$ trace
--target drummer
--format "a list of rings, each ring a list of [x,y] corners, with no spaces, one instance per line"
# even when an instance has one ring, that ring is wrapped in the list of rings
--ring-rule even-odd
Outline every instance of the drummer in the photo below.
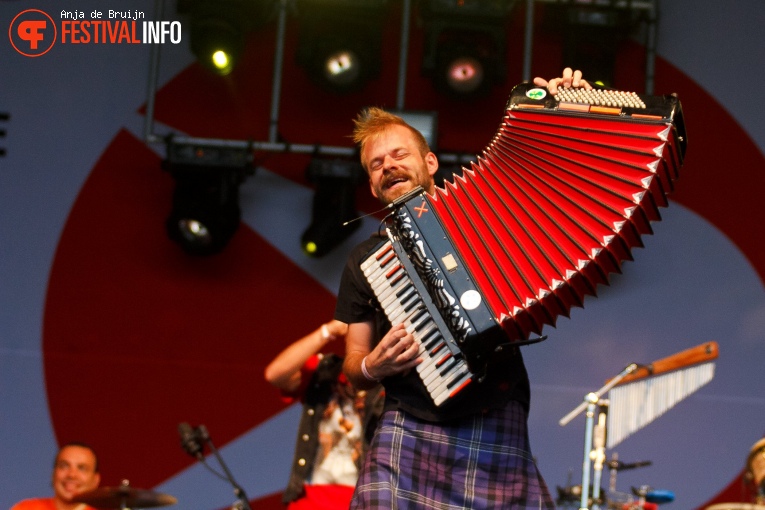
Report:
[[[91,508],[84,504],[71,501],[77,494],[97,488],[100,482],[100,476],[97,456],[94,450],[86,444],[77,442],[64,444],[59,450],[54,463],[52,477],[53,497],[25,499],[14,506],[10,510],[88,510]]]

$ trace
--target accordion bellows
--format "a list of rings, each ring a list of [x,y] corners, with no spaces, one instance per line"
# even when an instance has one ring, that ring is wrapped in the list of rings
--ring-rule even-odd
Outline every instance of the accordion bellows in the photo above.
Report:
[[[595,295],[597,286],[608,282],[609,274],[620,271],[622,262],[631,258],[631,249],[641,245],[641,235],[651,233],[651,222],[660,219],[659,208],[667,205],[666,195],[672,191],[686,149],[681,107],[675,96],[646,96],[608,91],[578,92],[562,91],[557,98],[532,85],[522,84],[513,89],[503,121],[493,140],[471,167],[430,195],[418,188],[395,200],[386,223],[389,240],[371,252],[360,265],[391,325],[403,323],[419,342],[423,362],[416,368],[437,406],[450,400],[473,380],[481,380],[487,368],[507,346],[537,341],[529,337],[582,303],[586,295]]]
[[[659,208],[667,205],[666,195],[672,191],[684,156],[685,138],[680,102],[673,96],[644,97],[635,106],[624,106],[615,99],[612,103],[592,105],[593,99],[582,91],[577,102],[558,101],[547,95],[543,101],[534,98],[540,90],[524,84],[513,90],[502,125],[481,157],[460,177],[438,189],[430,202],[492,312],[512,339],[526,340],[531,332],[539,333],[545,324],[554,325],[557,315],[568,315],[571,306],[582,306],[585,295],[594,295],[598,284],[606,283],[610,272],[619,272],[622,261],[631,259],[631,248],[642,245],[640,236],[651,232],[650,222],[660,220]],[[589,96],[603,95],[593,91]]]

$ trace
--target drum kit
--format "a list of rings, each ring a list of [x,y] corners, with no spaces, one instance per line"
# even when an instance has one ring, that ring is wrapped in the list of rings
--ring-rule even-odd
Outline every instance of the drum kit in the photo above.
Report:
[[[615,478],[617,471],[651,464],[650,460],[626,465],[617,460],[618,456],[612,457],[612,462],[607,462],[606,453],[626,438],[652,422],[678,403],[709,382],[714,377],[714,362],[718,356],[717,342],[709,341],[647,364],[630,363],[617,375],[606,381],[605,385],[596,391],[588,393],[580,404],[559,421],[559,425],[564,426],[581,414],[585,414],[585,445],[582,466],[582,482],[578,491],[580,510],[599,510],[605,506],[616,510],[655,509],[659,504],[674,501],[674,494],[668,491],[653,491],[649,487],[633,488],[632,494],[618,493],[615,489]],[[604,468],[610,469],[611,476],[610,489],[606,497],[600,486]],[[569,487],[562,490],[560,504],[576,499]]]
[[[612,459],[606,463],[610,473],[610,481],[608,490],[593,491],[591,486],[588,494],[598,493],[597,499],[589,497],[585,508],[616,510],[656,510],[660,504],[674,501],[674,493],[666,490],[655,490],[646,485],[638,487],[631,487],[631,493],[616,491],[616,475],[618,471],[652,465],[651,461],[643,461],[631,463],[624,463],[618,460],[618,455],[614,453]],[[581,500],[582,494],[581,485],[564,487],[557,487],[558,494],[557,505],[561,508],[571,507],[582,509]]]
[[[141,509],[173,505],[178,502],[175,497],[149,490],[146,490],[130,487],[128,480],[123,480],[119,486],[115,487],[107,487],[97,488],[90,491],[79,494],[73,498],[73,502],[78,503],[83,503],[92,507],[103,509],[118,509],[122,510],[133,509]]]
[[[569,485],[565,487],[557,487],[558,493],[557,503],[559,507],[581,507],[582,494],[596,496],[588,499],[585,508],[606,508],[610,510],[656,510],[660,504],[672,502],[675,496],[671,491],[655,490],[648,486],[632,487],[630,493],[616,491],[616,475],[619,471],[652,465],[650,461],[627,463],[618,460],[618,455],[614,452],[610,460],[602,464],[610,470],[610,481],[608,490],[594,490],[592,485],[586,486],[586,491],[582,490],[582,485]],[[128,480],[123,480],[119,486],[99,488],[80,494],[73,498],[73,502],[82,503],[96,508],[126,510],[152,508],[177,504],[177,499],[167,494],[131,487]],[[704,510],[765,510],[765,437],[753,444],[747,459],[745,474],[745,481],[749,483],[756,494],[753,503],[740,502],[720,503],[709,506]],[[206,428],[200,427],[207,439]],[[197,455],[195,450],[189,454]],[[242,493],[244,501],[248,500]],[[249,506],[241,506],[247,510]]]
[[[646,461],[627,464],[618,461],[618,455],[614,453],[613,459],[605,464],[611,471],[611,478],[608,490],[594,491],[601,496],[596,500],[588,499],[587,508],[606,508],[610,510],[656,510],[660,504],[674,501],[674,495],[671,491],[655,490],[647,486],[632,487],[631,494],[616,491],[615,484],[616,473],[621,470],[650,465],[651,461]],[[754,495],[747,498],[751,502],[737,502],[717,503],[706,507],[705,510],[765,510],[765,438],[762,438],[753,445],[747,458],[744,479],[745,483],[752,489]],[[582,493],[581,485],[570,485],[566,487],[557,486],[558,496],[557,503],[559,507],[580,507],[580,500]],[[592,486],[588,492],[593,493]]]

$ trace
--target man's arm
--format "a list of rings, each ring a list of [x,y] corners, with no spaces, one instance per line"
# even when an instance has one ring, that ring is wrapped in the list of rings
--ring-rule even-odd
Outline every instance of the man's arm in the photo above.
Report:
[[[346,355],[343,368],[347,378],[359,389],[369,389],[384,378],[405,372],[420,363],[422,359],[417,356],[419,347],[413,336],[405,331],[403,323],[391,328],[374,349],[371,348],[374,335],[374,326],[371,321],[350,324],[346,338]],[[366,375],[362,369],[362,362],[365,366]]]
[[[309,358],[320,351],[326,344],[334,340],[342,338],[346,334],[348,327],[344,322],[333,320],[291,344],[274,358],[264,371],[264,376],[267,381],[286,393],[294,392],[301,386],[301,369]]]

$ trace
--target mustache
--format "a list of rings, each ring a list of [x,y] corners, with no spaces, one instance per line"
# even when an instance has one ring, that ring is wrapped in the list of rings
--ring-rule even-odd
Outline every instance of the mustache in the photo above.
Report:
[[[401,180],[409,180],[408,174],[404,172],[395,172],[397,173],[390,174],[385,177],[382,182],[382,187],[387,188],[392,181]]]

